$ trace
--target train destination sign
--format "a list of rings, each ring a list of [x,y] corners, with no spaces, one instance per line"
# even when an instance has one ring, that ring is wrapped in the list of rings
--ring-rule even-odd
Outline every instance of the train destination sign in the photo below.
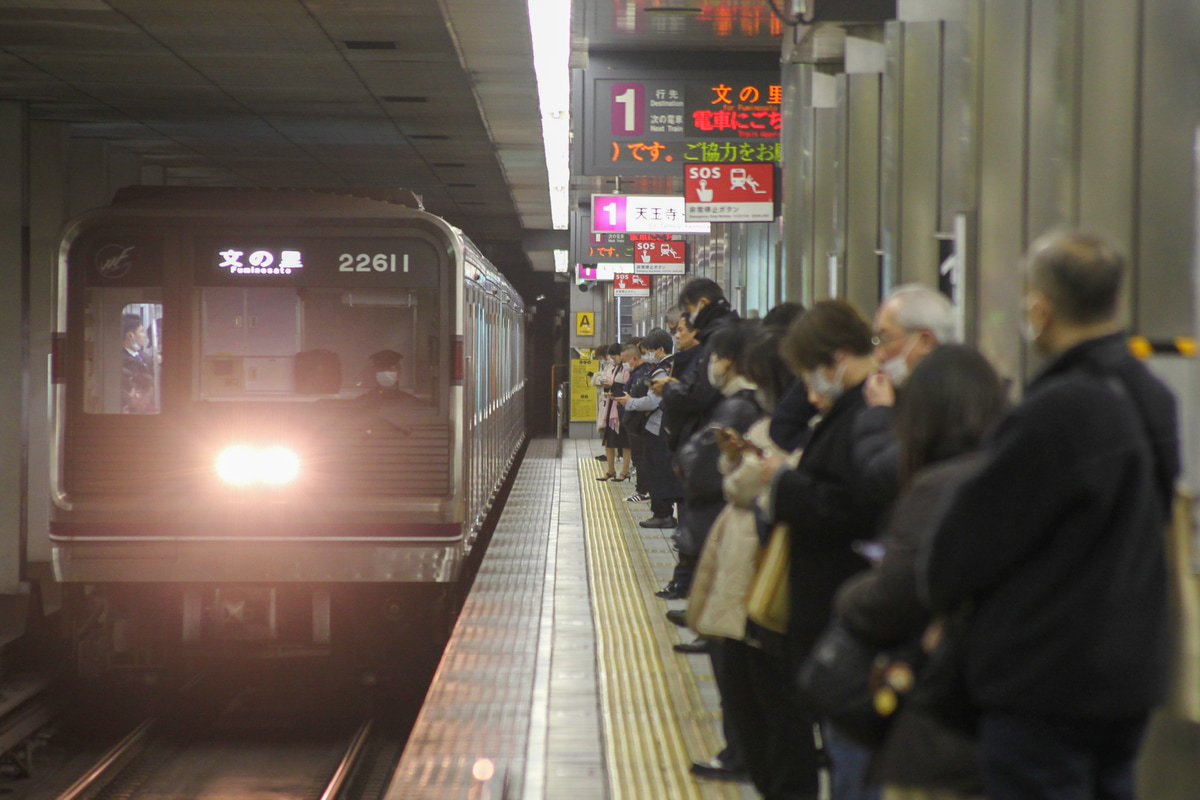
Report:
[[[647,275],[631,273],[619,273],[614,275],[614,297],[649,297],[650,293],[651,276]]]
[[[263,286],[278,285],[315,286],[436,286],[438,282],[438,255],[428,243],[418,238],[390,238],[368,239],[332,236],[252,239],[248,237],[233,236],[202,239],[197,250],[197,282],[203,285],[246,285]]]
[[[774,166],[769,164],[690,166],[685,168],[685,214],[688,221],[726,222],[737,221],[772,221],[774,217],[773,188]]]
[[[606,195],[594,194],[592,198],[592,233],[710,233],[710,225],[706,222],[689,222],[685,221],[684,198],[679,196],[627,195]]]

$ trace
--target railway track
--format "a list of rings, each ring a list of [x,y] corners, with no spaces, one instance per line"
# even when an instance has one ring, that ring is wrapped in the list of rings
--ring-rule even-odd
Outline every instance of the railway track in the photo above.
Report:
[[[211,798],[266,797],[302,800],[344,800],[352,795],[347,791],[355,777],[370,767],[366,757],[380,748],[371,746],[372,721],[360,724],[348,738],[300,734],[291,741],[202,736],[188,742],[157,732],[154,720],[146,720],[107,752],[66,791],[58,795],[58,800],[129,800],[176,798]]]

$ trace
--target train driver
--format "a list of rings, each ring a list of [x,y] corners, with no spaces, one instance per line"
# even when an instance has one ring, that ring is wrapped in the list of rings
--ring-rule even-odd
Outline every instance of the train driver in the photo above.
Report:
[[[369,357],[370,366],[374,373],[375,387],[359,397],[358,401],[371,404],[403,402],[408,403],[416,402],[417,398],[411,394],[400,389],[399,385],[401,354],[393,350],[388,349],[376,352]]]
[[[154,368],[148,359],[147,347],[149,341],[142,318],[135,314],[124,314],[122,318],[123,351],[122,356],[122,413],[154,413],[157,409],[153,398],[154,392]],[[136,395],[138,400],[134,401]]]

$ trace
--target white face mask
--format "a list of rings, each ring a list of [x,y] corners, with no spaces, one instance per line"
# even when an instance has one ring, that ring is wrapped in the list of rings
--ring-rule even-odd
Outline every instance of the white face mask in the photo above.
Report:
[[[823,397],[831,403],[835,402],[844,392],[842,382],[846,369],[846,363],[842,362],[838,367],[833,380],[827,379],[822,368],[807,373],[802,376],[807,386],[810,390]]]
[[[707,373],[710,384],[715,388],[719,390],[724,386],[728,378],[728,367],[720,362],[717,356],[713,355],[709,360],[707,369]]]
[[[911,371],[906,360],[916,345],[917,338],[913,337],[904,349],[901,354],[882,363],[879,368],[888,378],[894,387],[900,387],[907,379]]]
[[[375,376],[377,382],[381,387],[388,388],[395,386],[398,380],[398,373],[394,371],[389,371],[385,372],[377,372]]]

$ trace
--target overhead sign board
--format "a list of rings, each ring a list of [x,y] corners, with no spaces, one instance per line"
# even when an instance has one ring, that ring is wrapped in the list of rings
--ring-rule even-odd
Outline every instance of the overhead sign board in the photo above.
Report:
[[[598,64],[583,73],[585,100],[581,111],[586,122],[583,138],[585,175],[678,175],[680,166],[695,163],[768,163],[780,161],[780,135],[782,128],[782,90],[777,71],[633,71]]]
[[[603,263],[592,266],[581,265],[576,269],[579,280],[610,281],[614,280],[615,269],[622,265],[611,263]]]
[[[684,198],[678,196],[626,195],[592,195],[592,233],[710,233],[710,225],[706,222],[686,222],[684,210]]]
[[[774,219],[773,187],[774,167],[769,164],[748,164],[736,166],[727,165],[699,166],[692,165],[685,168],[685,213],[688,221],[726,222],[769,221]]]
[[[619,274],[625,272],[636,272],[644,275],[655,274],[686,274],[686,245],[682,242],[636,242],[635,247],[635,257],[633,265],[613,265],[614,270]]]
[[[631,273],[622,273],[614,275],[614,297],[649,297],[650,293],[651,276],[647,275]]]

